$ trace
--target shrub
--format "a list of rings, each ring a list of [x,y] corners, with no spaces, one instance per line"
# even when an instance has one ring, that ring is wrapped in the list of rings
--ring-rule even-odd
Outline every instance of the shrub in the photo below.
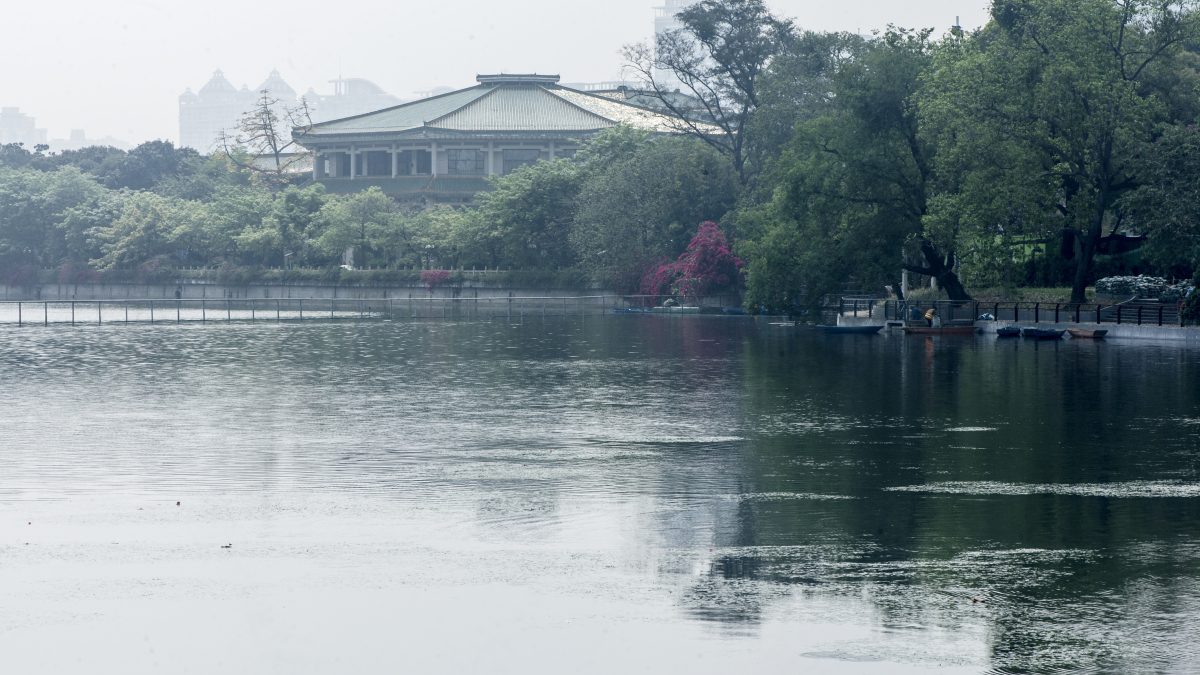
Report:
[[[70,261],[61,264],[58,269],[58,282],[61,284],[81,284],[96,283],[100,281],[100,272],[89,268],[84,265],[80,265]]]
[[[642,277],[641,292],[646,295],[664,295],[669,292],[691,297],[707,295],[740,285],[743,280],[745,263],[732,253],[724,234],[713,221],[700,224],[696,234],[675,263],[657,265]]]
[[[26,287],[32,286],[38,282],[38,268],[31,265],[26,265],[13,269],[7,270],[0,276],[6,285]]]
[[[426,270],[420,274],[420,280],[425,284],[427,291],[432,292],[434,288],[448,280],[451,276],[451,272],[447,270]]]

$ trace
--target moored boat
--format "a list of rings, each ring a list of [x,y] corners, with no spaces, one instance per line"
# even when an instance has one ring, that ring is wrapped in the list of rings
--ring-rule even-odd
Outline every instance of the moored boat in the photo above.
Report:
[[[1013,337],[1018,337],[1021,333],[1021,329],[1017,327],[1004,327],[996,329],[997,336],[1002,338]]]
[[[1071,328],[1065,330],[1074,338],[1083,338],[1096,339],[1103,338],[1108,331],[1107,329],[1069,329]]]
[[[905,326],[901,328],[906,334],[921,335],[971,335],[978,331],[978,327],[972,326],[951,326],[933,327],[911,326]]]
[[[817,328],[822,330],[827,333],[836,334],[872,334],[876,333],[882,329],[884,325],[835,326],[817,325]]]
[[[1045,340],[1050,339],[1059,339],[1064,335],[1066,331],[1061,329],[1037,329],[1036,338]]]

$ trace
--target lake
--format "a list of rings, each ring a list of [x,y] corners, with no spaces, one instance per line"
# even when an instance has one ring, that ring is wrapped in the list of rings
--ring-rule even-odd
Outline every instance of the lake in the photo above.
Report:
[[[398,321],[0,327],[0,671],[14,673],[729,672],[1200,672],[1200,358],[1182,345],[1161,342],[825,335],[767,318],[614,316],[487,321]]]

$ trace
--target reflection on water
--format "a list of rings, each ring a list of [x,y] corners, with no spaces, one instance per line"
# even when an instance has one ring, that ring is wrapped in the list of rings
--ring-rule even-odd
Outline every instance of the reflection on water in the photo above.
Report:
[[[562,320],[268,324],[0,328],[0,382],[4,382],[5,416],[0,438],[0,503],[192,495],[326,495],[336,504],[377,499],[403,510],[403,520],[427,524],[422,540],[552,546],[605,552],[573,563],[600,595],[632,606],[648,597],[669,598],[675,621],[708,623],[732,636],[764,630],[774,623],[868,625],[873,637],[850,636],[802,656],[848,662],[958,663],[1010,672],[1087,669],[1127,672],[1187,671],[1200,661],[1199,361],[1181,346],[1157,343],[831,336],[750,319],[619,317]],[[536,549],[506,573],[549,584],[550,550]],[[481,571],[464,563],[446,574],[470,576]]]

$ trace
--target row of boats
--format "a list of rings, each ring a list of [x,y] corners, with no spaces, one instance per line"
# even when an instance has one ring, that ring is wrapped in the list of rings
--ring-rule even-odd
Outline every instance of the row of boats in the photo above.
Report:
[[[1031,327],[1003,327],[995,330],[999,338],[1021,337],[1039,339],[1060,339],[1067,333],[1076,338],[1096,339],[1101,338],[1107,333],[1107,329],[1050,329]],[[938,327],[902,326],[903,333],[918,335],[972,335],[981,329],[975,326],[944,326]],[[839,326],[829,326],[820,325],[816,326],[827,333],[840,334],[874,334],[882,329],[883,325]]]

